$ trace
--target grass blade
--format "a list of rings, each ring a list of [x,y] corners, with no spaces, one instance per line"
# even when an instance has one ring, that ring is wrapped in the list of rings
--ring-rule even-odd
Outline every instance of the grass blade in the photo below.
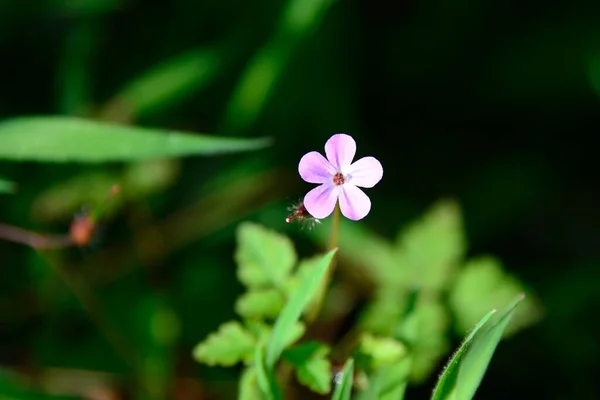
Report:
[[[295,292],[293,292],[288,302],[277,319],[275,323],[271,337],[266,350],[266,365],[271,370],[279,358],[288,342],[287,338],[300,318],[303,311],[313,297],[318,291],[320,283],[323,279],[337,249],[334,249],[323,256],[316,268],[301,281]]]
[[[353,385],[354,365],[354,360],[351,358],[346,361],[346,362],[339,378],[336,375],[336,384],[332,398],[332,400],[350,400]]]
[[[492,310],[481,319],[465,339],[461,345],[451,358],[440,377],[432,395],[432,400],[439,400],[451,398],[451,393],[454,391],[458,375],[460,362],[467,351],[475,335],[489,320],[496,312],[496,310]]]
[[[521,295],[500,315],[496,321],[480,333],[476,335],[471,346],[464,357],[460,367],[456,388],[456,400],[468,400],[472,399],[486,371],[495,350],[502,337],[504,331],[510,320],[513,313],[520,302],[524,300],[525,296]]]
[[[282,400],[282,394],[277,384],[274,376],[271,370],[266,367],[265,362],[265,353],[263,344],[256,345],[254,362],[257,374],[258,385],[266,400]]]
[[[451,359],[441,376],[432,395],[432,400],[469,400],[473,398],[481,382],[497,346],[500,341],[514,311],[518,304],[525,298],[522,294],[502,313],[495,315],[495,310],[491,311],[481,319]]]
[[[177,157],[192,155],[210,155],[253,150],[265,147],[269,142],[264,139],[229,138],[131,126],[113,124],[72,117],[48,116],[34,116],[8,120],[0,123],[0,159],[17,161],[60,162],[112,162],[137,161],[145,159]]]

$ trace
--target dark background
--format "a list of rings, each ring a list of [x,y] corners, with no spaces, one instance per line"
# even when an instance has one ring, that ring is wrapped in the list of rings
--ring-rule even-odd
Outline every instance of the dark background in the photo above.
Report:
[[[105,306],[125,331],[136,329],[136,315],[165,297],[180,319],[181,335],[169,359],[176,374],[198,378],[200,383],[180,383],[197,398],[231,384],[235,371],[198,367],[189,356],[190,348],[222,321],[233,317],[232,304],[241,287],[235,280],[232,258],[234,226],[241,220],[256,220],[297,237],[297,228],[284,223],[286,204],[307,189],[296,173],[297,161],[306,151],[320,149],[331,133],[347,132],[357,139],[360,155],[376,155],[385,167],[384,180],[369,192],[374,207],[363,223],[390,239],[405,222],[412,220],[440,197],[454,196],[462,206],[471,254],[493,253],[539,297],[545,309],[544,320],[500,345],[479,393],[478,398],[595,398],[600,394],[595,373],[600,352],[598,313],[600,272],[600,193],[597,176],[597,127],[600,120],[600,6],[590,1],[563,2],[462,0],[458,1],[336,1],[298,37],[278,36],[285,0],[244,2],[175,0],[150,2],[134,0],[0,1],[0,118],[32,114],[71,114],[143,125],[244,137],[272,136],[275,145],[261,152],[212,158],[187,158],[176,164],[177,175],[154,191],[126,200],[104,223],[100,236],[88,249],[67,251],[67,262],[101,278],[123,269],[96,289]],[[0,242],[0,363],[39,378],[46,366],[122,372],[126,370],[75,300],[30,248],[5,241]],[[74,177],[123,171],[124,165],[50,165],[0,163],[0,174],[20,184],[16,195],[0,197],[0,217],[3,222],[43,232],[66,231],[72,214],[36,213],[34,207],[42,194]],[[186,51],[215,47],[223,61],[208,81],[180,96],[163,96],[151,110],[138,114],[117,93],[142,74]],[[250,123],[227,109],[250,61],[266,44],[273,42],[276,76],[271,92]],[[160,251],[160,257],[127,256],[128,243],[138,241],[156,223],[176,216],[167,231],[183,237]],[[424,385],[411,389],[407,398],[426,398],[434,383],[434,377]],[[316,248],[298,236],[299,251],[309,255]],[[254,179],[262,185],[258,191],[234,185]]]

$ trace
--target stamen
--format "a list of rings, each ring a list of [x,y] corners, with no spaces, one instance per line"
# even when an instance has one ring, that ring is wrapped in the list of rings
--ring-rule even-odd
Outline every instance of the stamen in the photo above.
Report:
[[[345,179],[342,173],[339,172],[335,174],[333,178],[333,183],[336,185],[342,185],[345,183]]]

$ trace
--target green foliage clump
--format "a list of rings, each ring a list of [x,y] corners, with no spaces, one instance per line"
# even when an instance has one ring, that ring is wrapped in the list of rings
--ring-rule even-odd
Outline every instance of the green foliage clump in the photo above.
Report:
[[[424,216],[401,231],[396,242],[390,242],[352,223],[343,224],[340,237],[340,268],[362,271],[360,275],[373,283],[372,294],[357,323],[346,335],[355,338],[344,344],[301,339],[312,320],[302,321],[302,316],[317,299],[316,294],[333,256],[320,256],[299,261],[292,242],[285,236],[252,223],[243,223],[237,230],[238,245],[235,254],[238,279],[247,287],[234,306],[243,322],[229,321],[197,346],[193,354],[200,363],[227,366],[237,363],[246,365],[240,381],[240,398],[280,398],[277,376],[289,384],[286,368],[294,369],[297,381],[319,394],[329,393],[335,380],[334,398],[349,398],[354,390],[358,399],[402,399],[408,384],[423,382],[449,350],[453,330],[460,335],[475,326],[448,364],[433,394],[435,399],[469,399],[476,391],[498,342],[506,335],[534,322],[540,312],[533,301],[522,302],[526,290],[520,282],[505,271],[499,261],[489,256],[464,259],[467,246],[459,208],[454,202],[444,201],[435,205]],[[356,379],[333,373],[331,360],[332,351],[348,359],[345,368],[355,370]],[[319,242],[325,242],[329,223],[310,233]],[[503,307],[516,298],[516,302],[504,312],[496,313],[495,309]],[[518,324],[507,330],[508,321],[513,318]]]

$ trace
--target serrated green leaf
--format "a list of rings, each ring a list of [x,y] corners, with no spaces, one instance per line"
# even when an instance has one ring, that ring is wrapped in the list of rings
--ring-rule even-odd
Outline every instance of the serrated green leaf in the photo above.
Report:
[[[424,290],[431,290],[438,291],[444,289],[450,281],[455,268],[466,250],[466,242],[464,235],[460,210],[456,202],[444,201],[436,204],[422,217],[401,232],[398,239],[398,258],[411,273],[411,282],[406,282],[412,285],[416,284]]]
[[[487,369],[497,345],[502,339],[503,333],[509,322],[516,308],[524,298],[523,294],[514,301],[504,312],[498,314],[497,317],[489,322],[484,329],[476,333],[469,348],[459,364],[459,370],[456,385],[455,395],[452,400],[469,400],[473,398]]]
[[[302,313],[318,290],[325,275],[337,250],[338,249],[334,249],[323,256],[318,266],[308,275],[302,281],[298,287],[291,295],[286,305],[277,319],[275,323],[271,337],[266,350],[266,364],[268,368],[272,368],[285,348],[289,337],[289,333],[300,318]]]
[[[449,319],[446,308],[439,300],[431,299],[423,299],[417,303],[412,313],[401,320],[395,332],[394,336],[406,342],[411,350],[411,361],[410,382],[421,382],[429,376],[448,349],[449,345],[446,335],[449,327]]]
[[[359,347],[359,351],[369,357],[371,361],[371,367],[374,369],[378,369],[384,366],[389,366],[395,364],[407,355],[408,352],[406,346],[402,343],[390,337],[377,337],[369,333],[364,333],[361,337]]]
[[[213,365],[230,366],[240,362],[248,363],[252,360],[256,340],[238,321],[230,321],[220,326],[218,331],[210,335],[202,342],[197,345],[193,351],[193,356],[198,361],[213,366]]]
[[[369,384],[365,391],[359,394],[358,400],[369,400],[373,399],[384,400],[402,400],[409,380],[409,375],[411,368],[411,357],[405,357],[394,364],[385,366],[374,372],[368,379]]]
[[[326,394],[330,392],[331,388],[331,362],[324,357],[315,357],[310,359],[304,364],[296,368],[296,374],[299,382],[305,385],[315,392],[322,394]]]
[[[246,324],[248,328],[257,339],[258,342],[266,345],[271,338],[272,332],[273,330],[271,326],[263,322],[258,320],[253,320],[251,319],[246,321]],[[305,331],[305,326],[302,322],[298,321],[289,331],[284,344],[284,347],[287,348],[301,338]]]
[[[265,289],[263,290],[259,290],[247,292],[241,295],[236,302],[235,307],[236,311],[241,317],[258,319],[273,318],[277,316],[283,308],[285,301],[284,297],[277,289]]]
[[[243,284],[252,289],[273,287],[283,290],[287,279],[296,262],[297,258],[292,242],[285,236],[262,226],[252,223],[242,223],[237,230],[237,238],[238,244],[235,255],[238,266],[237,270],[238,278]]]
[[[285,351],[283,357],[293,365],[296,370],[296,375],[299,381],[317,393],[326,394],[331,390],[331,362],[326,358],[330,351],[327,345],[317,342],[306,342]]]
[[[15,189],[15,185],[14,183],[0,177],[0,194],[5,193],[13,193]]]
[[[496,312],[496,310],[492,310],[487,314],[476,324],[474,328],[465,339],[450,360],[440,376],[433,393],[432,400],[439,400],[452,399],[454,395],[453,393],[457,381],[460,363],[470,345],[472,340],[477,332],[483,327]]]
[[[264,139],[249,139],[220,137],[173,131],[165,129],[155,129],[115,124],[73,117],[51,116],[29,116],[4,121],[0,123],[0,159],[17,161],[60,162],[82,162],[86,163],[135,161],[147,159],[179,157],[193,155],[211,155],[261,149],[269,143]]]
[[[257,372],[255,367],[248,367],[243,370],[241,375],[240,380],[238,391],[238,400],[263,400],[263,396],[258,384]]]
[[[403,310],[406,306],[407,296],[403,296],[396,288],[392,288],[384,287],[377,291],[374,298],[367,306],[365,310],[361,315],[360,325],[363,330],[377,335],[386,336],[392,336],[396,327],[401,319]]]
[[[506,273],[500,261],[490,256],[483,256],[471,260],[460,270],[449,293],[448,301],[456,320],[455,324],[458,332],[464,332],[477,321],[478,317],[493,308],[499,308],[508,303],[521,293],[525,292],[523,285],[514,277]],[[540,311],[534,300],[528,299],[528,301],[521,304],[512,317],[513,322],[505,331],[505,335],[510,335],[520,328],[530,325],[540,317]]]
[[[354,360],[351,358],[346,361],[346,362],[342,371],[335,378],[335,387],[333,395],[331,400],[350,400],[352,392],[353,383],[354,377]]]

